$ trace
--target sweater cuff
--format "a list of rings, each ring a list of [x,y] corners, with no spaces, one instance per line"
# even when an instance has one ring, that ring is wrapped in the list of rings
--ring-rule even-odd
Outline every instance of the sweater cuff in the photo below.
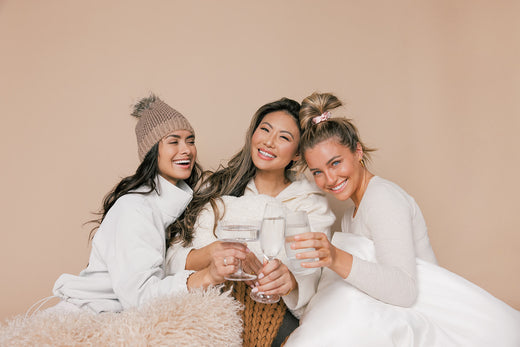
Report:
[[[364,272],[359,270],[361,266],[362,268],[362,263],[363,261],[359,258],[353,255],[352,256],[352,264],[351,269],[349,274],[345,279],[346,283],[352,284],[357,283],[358,280],[357,280],[359,276]]]
[[[194,247],[182,248],[180,247],[176,249],[172,248],[168,249],[166,257],[166,270],[168,275],[172,275],[185,270],[187,257],[188,255]]]
[[[184,287],[183,285],[184,290],[181,292],[185,292],[185,293],[189,292],[188,283],[188,279],[192,274],[196,272],[197,271],[189,270],[183,270],[182,272],[178,273],[178,277],[179,275],[182,279],[182,283],[184,283]]]

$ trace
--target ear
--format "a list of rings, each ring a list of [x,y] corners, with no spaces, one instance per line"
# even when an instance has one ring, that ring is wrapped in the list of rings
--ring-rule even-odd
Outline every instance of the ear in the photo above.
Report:
[[[300,155],[299,152],[297,152],[292,159],[294,162],[298,161],[300,159]]]
[[[360,143],[358,141],[356,148],[355,154],[358,161],[362,159],[364,154],[363,149]]]

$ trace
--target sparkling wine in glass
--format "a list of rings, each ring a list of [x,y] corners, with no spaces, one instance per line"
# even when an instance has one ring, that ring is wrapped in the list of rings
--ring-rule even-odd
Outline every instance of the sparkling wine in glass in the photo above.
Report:
[[[218,223],[216,233],[219,240],[225,242],[230,242],[245,243],[258,240],[259,230],[260,226],[258,221],[250,220],[223,220]],[[235,281],[245,281],[257,279],[256,275],[245,272],[242,268],[242,263],[240,259],[238,259],[238,269],[232,274],[225,276],[225,279]]]
[[[284,243],[285,219],[282,205],[278,202],[268,202],[266,205],[260,231],[260,244],[263,255],[269,261],[274,260],[282,248]],[[280,300],[280,296],[274,294],[268,295],[257,292],[251,292],[250,297],[256,301],[263,303],[275,303]]]

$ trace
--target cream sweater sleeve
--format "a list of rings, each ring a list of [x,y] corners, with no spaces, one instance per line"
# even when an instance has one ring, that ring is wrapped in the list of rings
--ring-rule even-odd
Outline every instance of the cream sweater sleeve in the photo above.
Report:
[[[364,235],[369,234],[374,243],[377,262],[369,262],[354,256],[351,271],[346,281],[373,297],[384,302],[395,305],[407,307],[412,306],[417,297],[416,274],[416,262],[413,237],[413,211],[409,203],[403,195],[397,193],[392,187],[384,186],[378,186],[366,192],[354,221],[350,226],[349,232]]]

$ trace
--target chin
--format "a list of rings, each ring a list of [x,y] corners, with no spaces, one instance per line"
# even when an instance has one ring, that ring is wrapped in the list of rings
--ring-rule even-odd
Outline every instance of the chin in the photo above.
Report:
[[[333,196],[336,200],[343,201],[347,201],[349,198],[350,200],[351,194],[349,193],[344,191],[337,193],[333,193],[329,191],[329,194]]]

